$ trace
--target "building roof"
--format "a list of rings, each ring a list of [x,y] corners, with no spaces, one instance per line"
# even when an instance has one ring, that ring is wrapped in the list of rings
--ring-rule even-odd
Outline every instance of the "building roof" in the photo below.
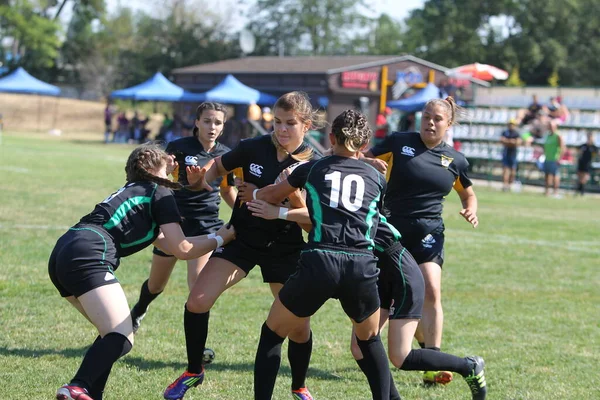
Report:
[[[362,56],[288,56],[284,57],[270,56],[251,56],[242,58],[232,59],[174,69],[172,72],[176,74],[217,73],[225,73],[234,74],[238,73],[259,74],[263,73],[268,74],[280,73],[293,74],[331,74],[379,66],[406,61],[411,61],[439,71],[446,72],[448,68],[427,61],[411,55],[403,55],[399,56],[391,55],[371,56],[366,55]],[[471,81],[483,86],[490,86],[487,82],[472,78]]]
[[[313,56],[283,57],[270,56],[258,57],[251,56],[242,58],[225,60],[175,69],[173,72],[178,74],[193,73],[220,73],[224,72],[235,73],[327,73],[329,70],[376,62],[396,58],[395,56]]]

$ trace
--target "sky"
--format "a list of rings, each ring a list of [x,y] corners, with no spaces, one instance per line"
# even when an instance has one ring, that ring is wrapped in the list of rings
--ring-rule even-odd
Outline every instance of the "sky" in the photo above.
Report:
[[[397,20],[402,20],[407,17],[409,13],[412,9],[421,7],[426,0],[368,0],[372,6],[376,16],[384,12],[388,14]],[[238,13],[234,12],[234,8],[238,2],[237,0],[221,0],[217,2],[211,2],[211,8],[216,7],[219,12],[228,14],[228,18],[231,22],[232,28],[238,30],[243,28],[245,24],[245,18],[241,17]],[[149,13],[156,9],[156,3],[151,0],[106,0],[109,13],[114,11],[121,5],[136,9],[141,9]]]

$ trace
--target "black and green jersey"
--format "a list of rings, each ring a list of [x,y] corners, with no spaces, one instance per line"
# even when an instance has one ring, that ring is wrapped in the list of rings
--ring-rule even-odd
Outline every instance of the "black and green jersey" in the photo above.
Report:
[[[112,240],[117,251],[117,257],[125,257],[137,252],[151,244],[157,237],[159,233],[159,226],[168,223],[179,223],[181,219],[176,203],[171,190],[151,182],[131,182],[112,194],[96,206],[92,212],[80,219],[79,224],[100,226],[109,236]]]
[[[277,150],[271,140],[270,134],[254,138],[241,141],[236,148],[220,157],[225,170],[231,171],[236,170],[236,177],[240,168],[242,172],[242,179],[261,188],[273,183],[281,172],[298,161],[289,156],[281,162],[277,159]],[[274,243],[296,245],[304,243],[301,230],[296,223],[279,219],[275,220],[267,220],[253,216],[245,204],[240,204],[240,200],[236,200],[236,206],[233,211],[231,221],[236,230],[236,238],[240,239],[254,247],[260,247]],[[306,145],[302,144],[294,153],[298,153],[306,149]]]
[[[380,215],[380,219],[374,241],[375,241],[375,249],[379,251],[384,251],[400,241],[402,237],[400,233],[393,225],[389,223],[384,215]]]
[[[385,199],[385,208],[393,216],[413,218],[440,218],[442,213],[442,203],[454,186],[458,189],[466,188],[472,185],[467,173],[469,164],[463,154],[443,142],[439,145],[430,149],[425,146],[417,132],[396,132],[389,136],[380,144],[371,149],[372,154],[388,163],[387,177],[388,187]]]
[[[214,181],[210,183],[214,191],[190,191],[186,189],[182,189],[174,192],[174,196],[177,202],[181,215],[185,218],[191,219],[212,220],[217,220],[219,216],[219,206],[221,199],[219,195],[219,188],[226,185],[233,186],[233,177],[231,173],[225,178],[219,177]],[[186,137],[170,142],[167,147],[166,152],[175,156],[178,166],[173,173],[174,179],[184,185],[188,185],[186,167],[191,166],[197,166],[202,167],[211,160],[230,151],[229,148],[217,142],[211,152],[207,152],[196,137]]]
[[[296,168],[288,178],[289,185],[297,188],[304,187],[307,192],[307,205],[313,227],[309,235],[309,246],[352,251],[359,250],[372,250],[374,246],[374,237],[379,221],[379,209],[386,185],[383,175],[369,165],[359,160],[334,155],[304,164]]]

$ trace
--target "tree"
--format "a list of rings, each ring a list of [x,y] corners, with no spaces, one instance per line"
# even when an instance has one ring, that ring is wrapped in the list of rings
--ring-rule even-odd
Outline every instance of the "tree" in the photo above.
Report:
[[[257,42],[256,54],[275,54],[284,53],[288,55],[304,54],[317,55],[330,55],[343,53],[346,45],[356,37],[356,33],[365,27],[370,18],[364,16],[363,9],[370,7],[366,0],[258,0],[247,15],[250,21],[249,28],[256,36]]]
[[[10,49],[4,55],[4,62],[12,68],[18,65],[23,66],[36,76],[45,77],[47,69],[54,65],[60,45],[58,34],[60,28],[59,24],[42,16],[30,0],[15,0],[4,2],[0,7],[0,33],[2,37],[11,39]]]

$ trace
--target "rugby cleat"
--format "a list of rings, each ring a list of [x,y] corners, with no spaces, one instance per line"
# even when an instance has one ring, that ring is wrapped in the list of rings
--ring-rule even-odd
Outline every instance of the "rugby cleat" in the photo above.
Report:
[[[93,400],[89,395],[86,389],[75,386],[64,385],[60,388],[59,388],[56,394],[56,400]]]
[[[296,400],[314,400],[312,396],[306,387],[299,388],[301,389],[291,391],[293,399]]]
[[[202,383],[204,379],[204,369],[203,367],[201,373],[197,374],[188,372],[187,370],[178,378],[171,384],[167,388],[164,393],[164,399],[171,400],[181,400],[189,388],[196,387]]]
[[[473,400],[484,400],[487,394],[487,390],[486,381],[484,373],[484,368],[485,364],[483,358],[476,356],[470,356],[465,359],[472,363],[472,369],[469,375],[465,376],[464,377],[471,391]]]
[[[444,385],[448,384],[452,381],[453,377],[452,372],[448,371],[425,371],[423,374],[423,383],[426,385],[433,385],[437,384]]]
[[[130,313],[132,321],[133,333],[136,334],[140,326],[141,322],[146,315],[146,312],[142,313],[139,313],[137,306],[137,302],[132,309]]]

